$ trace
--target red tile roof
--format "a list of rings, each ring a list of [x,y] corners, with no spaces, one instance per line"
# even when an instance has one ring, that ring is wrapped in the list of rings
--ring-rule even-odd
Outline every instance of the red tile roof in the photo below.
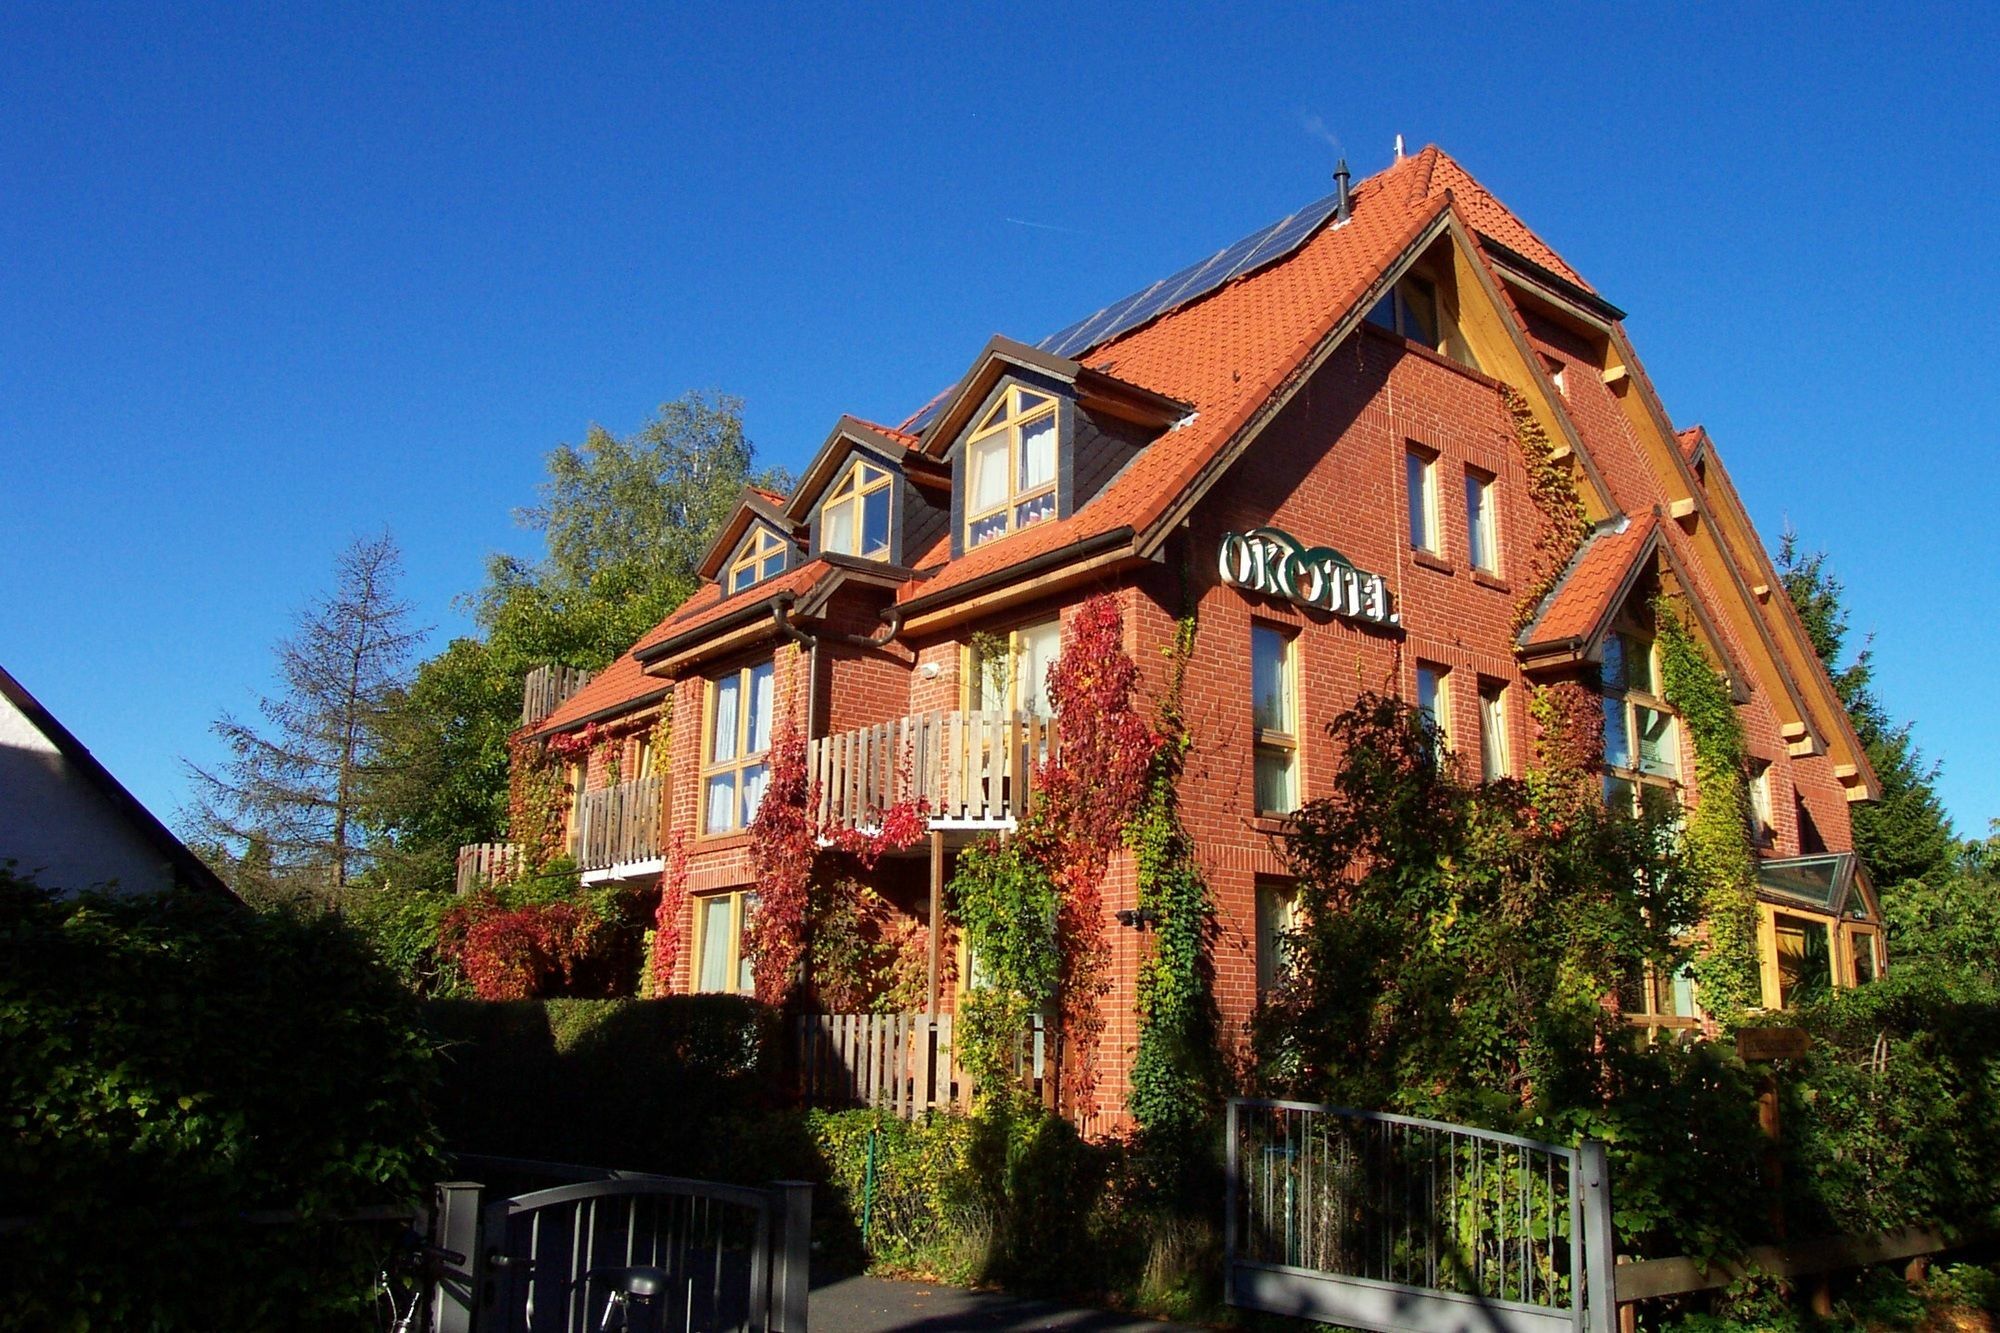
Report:
[[[1658,523],[1651,515],[1631,522],[1623,532],[1601,532],[1588,539],[1536,618],[1519,636],[1524,650],[1584,641],[1595,635],[1617,608],[1613,599],[1625,584],[1635,564],[1651,549],[1650,542]]]
[[[1699,447],[1706,432],[1703,426],[1697,424],[1676,432],[1676,438],[1685,457],[1692,458]]]
[[[1332,328],[1360,301],[1375,280],[1445,206],[1441,195],[1410,201],[1398,186],[1414,169],[1417,159],[1409,159],[1355,188],[1351,222],[1324,228],[1290,257],[1229,283],[1192,304],[1121,336],[1080,358],[1092,367],[1194,406],[1192,418],[1151,443],[1102,494],[1066,519],[1045,523],[975,549],[946,564],[948,547],[941,543],[919,566],[940,569],[935,578],[904,587],[902,599],[931,595],[1052,550],[1126,526],[1142,529],[1165,514],[1229,439],[1286,381]]]
[[[855,420],[864,426],[910,449],[916,449],[921,442],[921,436],[899,428],[885,425],[856,416]]]
[[[671,684],[658,677],[645,675],[638,662],[628,653],[622,654],[546,718],[530,728],[532,734],[554,733],[578,725],[597,715],[641,702],[665,692]]]
[[[1587,291],[1593,290],[1586,281],[1516,215],[1442,150],[1431,144],[1410,160],[1419,165],[1412,186],[1414,198],[1428,198],[1449,191],[1472,228]]]

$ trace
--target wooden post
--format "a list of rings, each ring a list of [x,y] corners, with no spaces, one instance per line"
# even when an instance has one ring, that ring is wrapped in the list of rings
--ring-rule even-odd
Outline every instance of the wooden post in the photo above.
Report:
[[[944,850],[943,833],[934,830],[931,834],[930,859],[930,884],[928,942],[927,1016],[933,1019],[938,1015],[940,1006],[940,986]]]

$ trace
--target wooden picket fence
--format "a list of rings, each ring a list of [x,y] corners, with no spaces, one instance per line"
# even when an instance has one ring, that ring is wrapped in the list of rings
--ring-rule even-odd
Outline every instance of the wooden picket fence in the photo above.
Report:
[[[975,1087],[957,1057],[953,1015],[816,1013],[799,1016],[794,1030],[801,1095],[808,1105],[828,1108],[878,1107],[907,1120],[920,1117],[929,1110],[969,1109]],[[1022,1033],[1014,1058],[1016,1076],[1045,1106],[1055,1110],[1059,1100],[1060,1035],[1038,1014]]]
[[[650,861],[662,855],[661,826],[663,779],[656,775],[584,792],[576,807],[577,827],[572,830],[572,851],[580,870],[589,871]]]
[[[1029,808],[1035,766],[1050,754],[1056,742],[1051,720],[1023,712],[952,710],[912,715],[812,740],[808,749],[808,770],[818,795],[820,823],[853,828],[867,827],[897,803],[921,799],[927,804],[933,827],[1003,827],[1013,823]]]

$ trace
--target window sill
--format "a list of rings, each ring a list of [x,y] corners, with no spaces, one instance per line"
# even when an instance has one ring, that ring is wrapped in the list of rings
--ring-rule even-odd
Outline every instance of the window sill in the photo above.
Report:
[[[1287,833],[1291,815],[1254,814],[1249,819],[1250,827],[1256,832],[1273,835],[1282,835]]]
[[[711,833],[705,832],[697,834],[694,841],[696,849],[705,852],[731,850],[739,846],[748,847],[752,839],[751,831],[745,827]]]
[[[1511,587],[1508,581],[1498,575],[1479,569],[1475,568],[1471,571],[1473,581],[1479,586],[1505,593],[1511,592]]]
[[[1450,576],[1456,572],[1450,562],[1441,556],[1423,548],[1411,548],[1411,559],[1416,565]]]

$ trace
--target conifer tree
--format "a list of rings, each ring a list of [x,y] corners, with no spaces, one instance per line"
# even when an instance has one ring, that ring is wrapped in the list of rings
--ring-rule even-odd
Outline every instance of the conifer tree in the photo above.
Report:
[[[1872,655],[1867,643],[1845,664],[1841,660],[1850,629],[1842,581],[1828,568],[1826,552],[1802,553],[1796,532],[1788,530],[1782,536],[1778,560],[1781,579],[1850,717],[1883,789],[1880,801],[1852,806],[1855,849],[1877,887],[1887,889],[1916,878],[1936,879],[1951,872],[1959,844],[1935,790],[1938,764],[1926,760],[1911,736],[1911,724],[1893,722],[1874,689]]]
[[[410,627],[410,606],[396,596],[401,555],[387,532],[355,541],[337,557],[333,591],[316,598],[300,613],[294,632],[275,646],[281,691],[260,698],[255,723],[225,712],[211,727],[228,751],[224,761],[212,769],[184,760],[197,792],[192,822],[196,837],[241,851],[238,864],[259,879],[295,890],[339,892],[368,861],[369,846],[359,818],[372,777],[388,700],[406,679],[408,660],[424,632]]]

